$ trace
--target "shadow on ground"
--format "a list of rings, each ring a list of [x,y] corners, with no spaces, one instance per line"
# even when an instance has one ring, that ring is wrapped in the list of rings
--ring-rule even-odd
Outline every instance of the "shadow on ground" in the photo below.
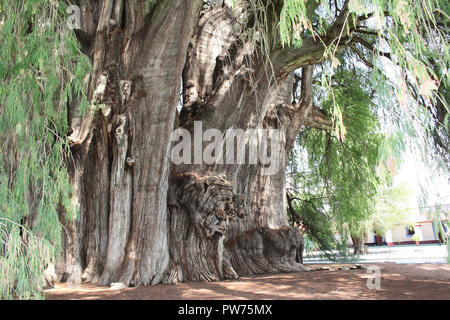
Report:
[[[91,284],[82,284],[78,286],[70,286],[66,284],[58,284],[56,289],[46,291],[46,298],[50,300],[70,300],[75,299],[100,300],[181,300],[185,299],[194,300],[200,299],[241,300],[253,300],[340,299],[441,299],[450,300],[450,265],[438,264],[399,264],[385,263],[375,265],[380,267],[380,290],[368,289],[367,282],[374,283],[374,274],[365,269],[347,270],[337,270],[343,266],[334,264],[327,266],[332,270],[324,270],[289,274],[263,275],[244,277],[237,281],[203,282],[187,282],[174,285],[163,285],[115,290]]]

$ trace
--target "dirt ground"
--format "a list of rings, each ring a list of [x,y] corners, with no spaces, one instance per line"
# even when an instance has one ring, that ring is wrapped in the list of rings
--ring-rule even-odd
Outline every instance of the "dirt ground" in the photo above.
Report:
[[[412,299],[439,299],[450,300],[450,265],[438,264],[416,264],[412,265],[387,263],[374,264],[380,268],[380,289],[368,289],[367,283],[375,284],[374,277],[375,273],[369,273],[367,263],[360,269],[338,270],[342,267],[348,267],[354,265],[333,265],[307,266],[314,269],[322,267],[330,268],[330,270],[320,270],[298,273],[254,276],[244,277],[237,281],[203,282],[193,282],[179,283],[175,285],[163,285],[113,290],[108,287],[103,287],[90,284],[84,284],[77,286],[69,286],[65,284],[57,284],[56,289],[46,290],[46,299],[51,300],[76,300],[80,299],[97,300],[142,300],[180,300],[184,299],[195,300],[236,300],[247,299],[251,300],[312,299],[399,299],[403,300]]]

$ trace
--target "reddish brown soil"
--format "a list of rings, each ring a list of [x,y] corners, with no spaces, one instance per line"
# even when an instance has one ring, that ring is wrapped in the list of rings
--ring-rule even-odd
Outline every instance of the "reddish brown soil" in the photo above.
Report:
[[[193,282],[179,283],[175,285],[163,285],[115,290],[90,284],[83,284],[79,286],[69,286],[65,284],[58,284],[55,289],[48,290],[45,297],[50,300],[88,299],[92,300],[101,299],[114,299],[123,300],[127,299],[164,300],[195,299],[201,300],[222,299],[232,300],[239,299],[261,300],[266,299],[360,299],[441,299],[450,300],[450,265],[425,264],[407,265],[385,263],[376,265],[380,267],[381,273],[381,290],[367,289],[367,279],[374,276],[365,269],[347,270],[337,270],[343,265],[327,265],[332,270],[323,270],[300,273],[252,276],[242,278],[238,281],[202,282]]]

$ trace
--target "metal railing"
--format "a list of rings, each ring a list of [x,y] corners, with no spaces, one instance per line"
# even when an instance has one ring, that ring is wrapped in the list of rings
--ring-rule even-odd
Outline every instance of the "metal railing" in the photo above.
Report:
[[[443,264],[447,263],[448,255],[447,245],[431,244],[427,245],[408,245],[384,246],[368,247],[368,254],[353,255],[353,249],[350,248],[347,255],[342,255],[337,252],[331,252],[331,259],[329,254],[319,251],[305,252],[303,259],[304,264],[337,263],[382,263],[386,262],[410,264],[423,263]]]

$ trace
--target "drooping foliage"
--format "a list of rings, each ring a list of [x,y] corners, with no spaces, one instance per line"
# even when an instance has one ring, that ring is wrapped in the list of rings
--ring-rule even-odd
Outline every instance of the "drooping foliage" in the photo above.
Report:
[[[316,2],[317,9],[309,17],[305,18],[306,9],[296,1],[283,1],[283,9],[280,19],[280,32],[283,45],[302,46],[301,41],[295,41],[300,35],[311,33],[321,41],[328,35],[324,32],[335,20],[343,20],[338,39],[327,47],[325,54],[331,60],[334,67],[338,66],[341,62],[337,55],[339,46],[348,44],[356,58],[372,69],[372,87],[377,90],[378,99],[377,103],[381,105],[383,101],[395,108],[389,109],[391,118],[394,122],[405,116],[425,130],[420,134],[434,137],[439,150],[448,158],[446,143],[448,138],[449,122],[448,94],[449,76],[448,71],[450,60],[448,41],[450,36],[448,27],[450,8],[447,2],[432,0],[409,1],[405,0],[377,0],[373,1],[352,0],[348,1],[311,1],[309,6]],[[340,105],[333,100],[332,116],[339,118],[341,113]],[[331,84],[332,73],[322,80],[333,91]],[[338,133],[345,135],[345,128],[340,128],[339,123],[336,127]],[[419,134],[418,128],[414,128],[414,133]]]
[[[326,54],[331,65],[326,72],[322,69],[318,76],[322,89],[316,93],[316,100],[322,93],[326,98],[319,102],[321,108],[329,112],[333,120],[335,132],[326,132],[309,129],[302,132],[297,143],[303,150],[291,156],[291,169],[301,167],[291,178],[296,217],[290,217],[303,222],[309,235],[325,249],[330,249],[336,241],[332,235],[337,231],[345,241],[348,233],[358,234],[367,229],[373,218],[377,187],[381,190],[375,168],[393,156],[399,164],[406,149],[413,147],[420,150],[424,161],[433,166],[448,169],[448,120],[449,110],[447,106],[449,53],[448,5],[438,1],[365,1],[354,0],[335,2],[321,1],[312,23],[316,38],[326,38],[324,31],[337,19],[344,19],[338,40],[327,47]],[[293,34],[298,26],[289,19],[281,23],[280,31]],[[347,44],[344,52],[337,49],[343,44]],[[341,13],[347,5],[349,10],[343,17]],[[299,42],[291,41],[293,46],[302,46]],[[298,19],[303,19],[303,12],[299,12]]]
[[[356,233],[360,231],[361,224],[372,212],[377,191],[378,181],[375,169],[379,161],[379,147],[383,137],[380,131],[378,120],[375,113],[376,107],[374,99],[370,92],[365,91],[361,82],[367,81],[367,74],[360,70],[352,70],[352,66],[343,64],[337,69],[333,78],[334,92],[332,98],[329,90],[323,90],[323,86],[318,86],[316,92],[317,102],[323,110],[330,112],[333,107],[333,100],[341,107],[342,117],[342,124],[346,129],[345,140],[340,139],[336,132],[313,129],[305,129],[299,136],[297,140],[298,149],[291,156],[288,170],[290,185],[288,190],[297,201],[294,201],[294,213],[290,212],[292,220],[303,224],[308,235],[319,244],[322,249],[331,250],[346,243],[341,243],[333,236],[337,231],[345,242],[350,232]]]
[[[75,97],[82,97],[85,89],[82,82],[89,69],[89,63],[79,51],[77,41],[66,24],[66,6],[62,1],[30,0],[11,1],[1,0],[0,5],[0,271],[0,299],[42,298],[43,271],[47,264],[55,262],[56,255],[61,246],[62,229],[59,220],[60,215],[74,218],[77,209],[70,204],[70,187],[66,163],[70,160],[67,139],[67,104]],[[81,105],[88,106],[85,100]]]
[[[370,227],[378,233],[383,234],[387,230],[391,230],[399,225],[406,223],[409,225],[416,221],[412,221],[412,213],[413,213],[408,201],[411,195],[412,190],[407,183],[403,183],[397,186],[390,186],[386,184],[381,186],[376,200],[376,206],[374,212],[370,218]]]

